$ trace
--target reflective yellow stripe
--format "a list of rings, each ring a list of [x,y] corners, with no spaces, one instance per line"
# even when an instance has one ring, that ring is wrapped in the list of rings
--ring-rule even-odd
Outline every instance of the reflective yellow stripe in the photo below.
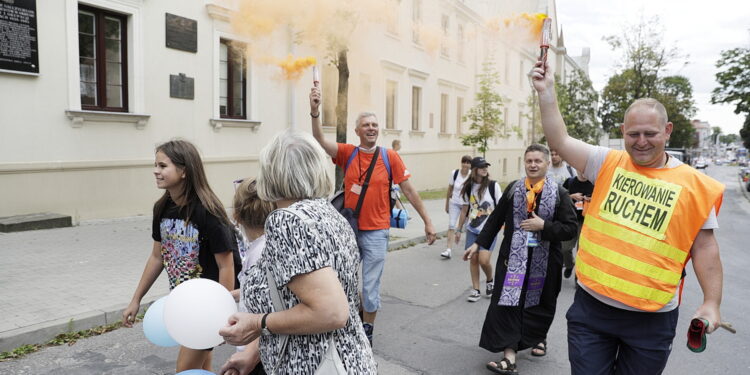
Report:
[[[593,216],[587,216],[584,225],[594,230],[628,243],[672,259],[680,263],[684,263],[688,253],[651,237],[626,229],[623,227],[605,222]]]
[[[673,297],[675,293],[669,293],[648,287],[633,283],[606,273],[595,268],[587,264],[580,258],[576,260],[576,266],[579,272],[597,282],[607,287],[614,289],[632,296],[656,302],[664,305],[670,301]]]
[[[641,261],[611,250],[603,246],[596,244],[581,236],[579,240],[581,249],[583,249],[590,254],[615,265],[646,276],[661,281],[676,285],[681,277],[681,273],[675,273]]]

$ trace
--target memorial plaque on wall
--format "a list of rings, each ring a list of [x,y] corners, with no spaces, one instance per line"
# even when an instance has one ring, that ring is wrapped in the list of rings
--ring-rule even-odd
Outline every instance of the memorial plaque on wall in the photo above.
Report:
[[[191,100],[194,99],[194,77],[187,77],[184,73],[180,73],[177,75],[170,75],[170,97],[174,98],[189,99]]]
[[[37,28],[36,0],[0,0],[0,71],[35,74],[39,72]]]
[[[172,48],[190,52],[197,52],[197,21],[190,19],[167,13],[166,14],[166,46]]]

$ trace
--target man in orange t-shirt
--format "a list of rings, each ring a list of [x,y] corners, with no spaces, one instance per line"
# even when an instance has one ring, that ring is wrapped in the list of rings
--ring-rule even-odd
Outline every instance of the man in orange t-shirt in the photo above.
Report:
[[[366,191],[358,220],[358,240],[362,262],[363,286],[362,290],[363,326],[371,345],[374,321],[380,304],[379,288],[388,244],[391,212],[390,203],[390,183],[388,170],[379,154]],[[376,144],[379,133],[379,128],[376,116],[372,113],[364,112],[357,116],[355,132],[360,137],[360,145],[337,143],[326,139],[321,126],[319,108],[321,97],[320,89],[316,86],[311,89],[310,101],[313,135],[323,148],[333,159],[335,164],[346,169],[344,178],[345,198],[345,206],[355,210],[368,169],[377,148]],[[399,185],[403,193],[411,203],[425,224],[426,243],[433,244],[436,238],[435,230],[420,198],[415,188],[409,181],[410,174],[400,157],[393,149],[381,150],[387,153],[391,168],[393,183]],[[347,168],[344,168],[355,149],[357,152]]]

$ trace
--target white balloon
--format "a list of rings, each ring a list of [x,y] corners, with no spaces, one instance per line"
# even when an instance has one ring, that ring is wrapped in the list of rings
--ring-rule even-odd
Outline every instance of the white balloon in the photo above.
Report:
[[[220,329],[228,324],[228,318],[237,311],[237,306],[229,291],[219,283],[208,279],[192,279],[182,283],[172,290],[166,301],[164,308],[164,321],[169,335],[181,345],[193,349],[208,349],[218,345],[225,340],[217,333]]]

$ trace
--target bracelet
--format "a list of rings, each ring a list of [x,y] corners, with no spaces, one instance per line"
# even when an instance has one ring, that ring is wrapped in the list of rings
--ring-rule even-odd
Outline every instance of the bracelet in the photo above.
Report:
[[[310,116],[313,118],[319,118],[320,116],[320,111],[317,115],[313,115],[312,111],[310,114]]]

